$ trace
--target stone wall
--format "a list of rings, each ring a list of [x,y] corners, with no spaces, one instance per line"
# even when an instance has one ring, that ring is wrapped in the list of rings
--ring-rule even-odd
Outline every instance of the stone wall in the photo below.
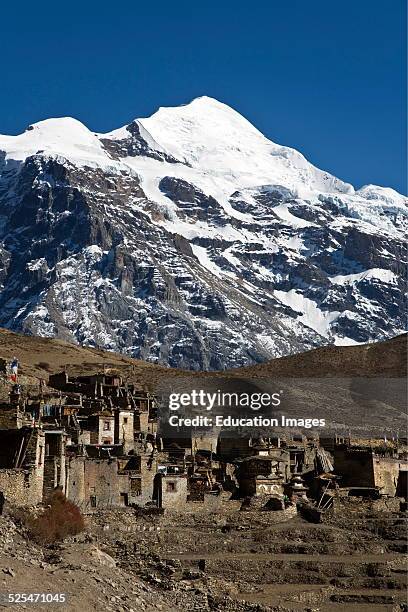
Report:
[[[99,425],[98,427],[99,431],[99,435],[98,444],[103,444],[105,443],[110,444],[114,444],[114,428],[115,430],[114,421],[114,417],[110,416],[99,416]]]
[[[78,505],[82,508],[92,508],[107,507],[119,505],[119,479],[117,473],[117,461],[113,460],[91,459],[87,457],[72,458],[69,464],[70,468],[67,491],[67,496]]]
[[[55,430],[44,430],[45,438],[44,480],[43,489],[43,498],[45,500],[55,487],[60,487],[65,494],[66,489],[66,481],[67,477],[66,470],[66,435],[64,432]]]
[[[18,414],[18,409],[16,406],[8,408],[1,407],[0,411],[0,429],[13,429],[21,427],[20,420]]]
[[[400,474],[400,472],[408,470],[407,462],[392,458],[373,456],[373,466],[375,482],[376,486],[380,487],[382,494],[392,496],[396,495]]]
[[[79,505],[84,506],[89,500],[89,496],[86,497],[85,476],[85,465],[86,458],[83,456],[76,456],[74,457],[70,457],[67,461],[67,484],[66,493],[67,497]]]
[[[21,507],[39,504],[42,500],[42,482],[41,475],[35,467],[28,469],[15,468],[13,469],[0,469],[0,491],[4,494],[6,501],[15,505]]]
[[[133,503],[139,503],[138,486],[135,486],[135,474],[120,473],[118,462],[116,458],[106,459],[97,459],[79,456],[69,458],[66,496],[84,510],[89,511],[99,508],[121,507]]]
[[[134,413],[129,410],[117,410],[115,413],[115,444],[123,444],[123,453],[127,454],[130,450],[134,450]]]
[[[6,468],[0,469],[0,489],[4,494],[7,500],[18,506],[25,506],[37,504],[42,501],[44,474],[44,457],[45,453],[44,444],[44,435],[42,431],[37,429],[25,430],[29,437],[25,451],[24,458],[20,468]]]
[[[140,412],[134,414],[134,430],[137,432],[141,432],[146,433],[150,432],[149,425],[149,416],[148,412]]]
[[[277,480],[273,481],[267,479],[257,478],[256,481],[256,495],[262,495],[266,494],[271,495],[283,495],[284,491],[283,484]]]
[[[155,460],[149,469],[150,462],[149,461],[150,457],[150,453],[141,453],[141,482],[142,492],[136,501],[137,504],[142,505],[152,501],[153,497],[153,492],[154,480],[157,469],[157,467]]]
[[[334,462],[334,469],[336,474],[342,477],[341,482],[341,487],[375,487],[375,481],[373,463],[373,454],[371,450],[357,450],[346,447],[336,447],[333,452]]]

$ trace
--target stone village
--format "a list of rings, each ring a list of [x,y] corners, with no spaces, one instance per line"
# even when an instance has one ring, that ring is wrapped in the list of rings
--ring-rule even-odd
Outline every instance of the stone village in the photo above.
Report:
[[[225,497],[242,500],[242,509],[272,510],[290,515],[299,511],[318,523],[326,512],[342,504],[345,498],[355,497],[397,507],[406,495],[408,467],[405,440],[394,443],[366,441],[341,438],[319,439],[303,436],[291,436],[254,439],[250,437],[225,438],[221,435],[210,437],[191,436],[187,439],[162,438],[157,433],[157,397],[145,387],[126,382],[117,371],[105,369],[90,375],[72,376],[65,371],[50,375],[48,381],[40,380],[37,389],[26,389],[17,375],[17,367],[2,362],[3,386],[7,388],[9,397],[0,406],[0,498],[18,506],[31,506],[44,502],[55,488],[59,488],[86,513],[107,508],[133,507],[183,510],[190,507],[215,512]]]

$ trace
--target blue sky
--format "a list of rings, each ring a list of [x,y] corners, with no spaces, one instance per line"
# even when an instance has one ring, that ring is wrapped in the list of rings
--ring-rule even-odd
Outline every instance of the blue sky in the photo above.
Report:
[[[1,58],[0,133],[20,133],[30,123],[52,116],[74,116],[96,131],[108,131],[139,117],[151,115],[159,106],[178,105],[201,95],[212,96],[234,107],[273,141],[300,149],[312,163],[358,186],[369,183],[391,186],[406,193],[405,28],[405,0],[277,0],[246,2],[224,0],[199,2],[177,0],[148,2],[122,1],[106,4],[87,0],[58,3],[43,0],[39,2],[6,3],[2,7],[0,21]]]

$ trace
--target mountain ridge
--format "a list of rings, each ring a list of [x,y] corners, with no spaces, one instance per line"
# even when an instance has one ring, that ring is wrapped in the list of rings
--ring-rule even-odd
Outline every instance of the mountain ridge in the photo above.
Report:
[[[29,125],[25,131],[16,135],[0,135],[0,147],[3,143],[4,149],[15,140],[26,136],[26,141],[30,141],[30,132],[36,133],[45,140],[46,145],[55,147],[54,153],[58,155],[58,140],[64,142],[64,138],[75,142],[80,141],[82,135],[84,142],[80,146],[91,146],[92,140],[95,145],[98,140],[119,139],[126,137],[129,126],[136,124],[143,127],[146,133],[154,140],[153,136],[149,131],[149,127],[155,129],[154,122],[164,115],[166,120],[166,115],[179,112],[183,114],[186,110],[194,108],[198,105],[202,105],[201,113],[207,116],[209,111],[214,109],[236,119],[247,129],[267,144],[272,145],[278,150],[294,155],[319,172],[323,172],[309,161],[300,153],[296,149],[275,143],[266,137],[236,110],[221,102],[211,97],[203,95],[196,98],[190,102],[174,107],[159,107],[150,118],[135,118],[131,123],[106,133],[91,131],[82,121],[70,116],[55,117],[42,120]],[[326,176],[333,178],[338,185],[343,185],[345,190],[354,193],[354,187],[350,184],[340,180],[329,173],[324,172]],[[32,137],[33,145],[23,143],[34,155],[37,151],[36,138]],[[368,187],[380,188],[376,185],[364,185],[360,189]],[[398,194],[394,189],[387,188],[391,192]],[[154,142],[157,146],[161,136]],[[47,143],[47,132],[51,140]],[[56,133],[59,133],[60,137],[55,138]]]
[[[406,199],[392,189],[369,185],[358,190],[310,164],[301,153],[268,140],[236,111],[210,98],[202,97],[182,107],[161,108],[149,118],[136,120],[107,134],[95,134],[75,119],[52,119],[39,122],[21,135],[0,137],[0,325],[15,330],[103,347],[166,365],[200,370],[238,367],[326,344],[354,344],[393,336],[405,330],[404,316]]]

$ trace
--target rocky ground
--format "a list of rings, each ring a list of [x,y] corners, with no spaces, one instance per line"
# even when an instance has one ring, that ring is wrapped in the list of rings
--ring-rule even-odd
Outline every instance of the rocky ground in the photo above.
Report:
[[[369,513],[358,515],[352,523],[340,518],[327,524],[311,525],[298,516],[281,521],[274,512],[241,512],[239,502],[225,502],[220,514],[208,514],[194,510],[182,513],[168,512],[163,515],[142,515],[130,509],[99,512],[87,518],[87,531],[56,546],[39,546],[28,540],[25,530],[8,515],[0,517],[0,592],[58,592],[67,594],[68,604],[48,604],[36,609],[97,610],[127,612],[139,610],[188,611],[317,611],[346,610],[350,612],[380,611],[397,612],[405,610],[406,576],[405,560],[406,538],[405,516],[400,513]],[[15,605],[15,609],[29,609],[32,604]]]
[[[272,608],[233,599],[220,589],[217,581],[210,578],[203,580],[203,575],[198,571],[183,571],[179,577],[181,562],[174,560],[166,560],[150,550],[151,536],[157,537],[157,530],[147,531],[150,537],[140,537],[141,531],[132,529],[147,527],[137,521],[133,512],[123,511],[88,518],[87,532],[55,545],[41,546],[34,543],[28,538],[25,528],[9,515],[0,517],[0,594],[15,593],[66,593],[67,604],[35,604],[12,604],[12,609],[23,610],[33,607],[38,610],[56,609],[71,612],[105,610],[109,612],[151,612],[158,610],[169,612],[180,610],[222,610],[229,611],[273,610],[285,612],[285,608],[279,607]],[[111,521],[116,527],[107,531],[103,530]],[[0,609],[11,607],[0,603]]]

